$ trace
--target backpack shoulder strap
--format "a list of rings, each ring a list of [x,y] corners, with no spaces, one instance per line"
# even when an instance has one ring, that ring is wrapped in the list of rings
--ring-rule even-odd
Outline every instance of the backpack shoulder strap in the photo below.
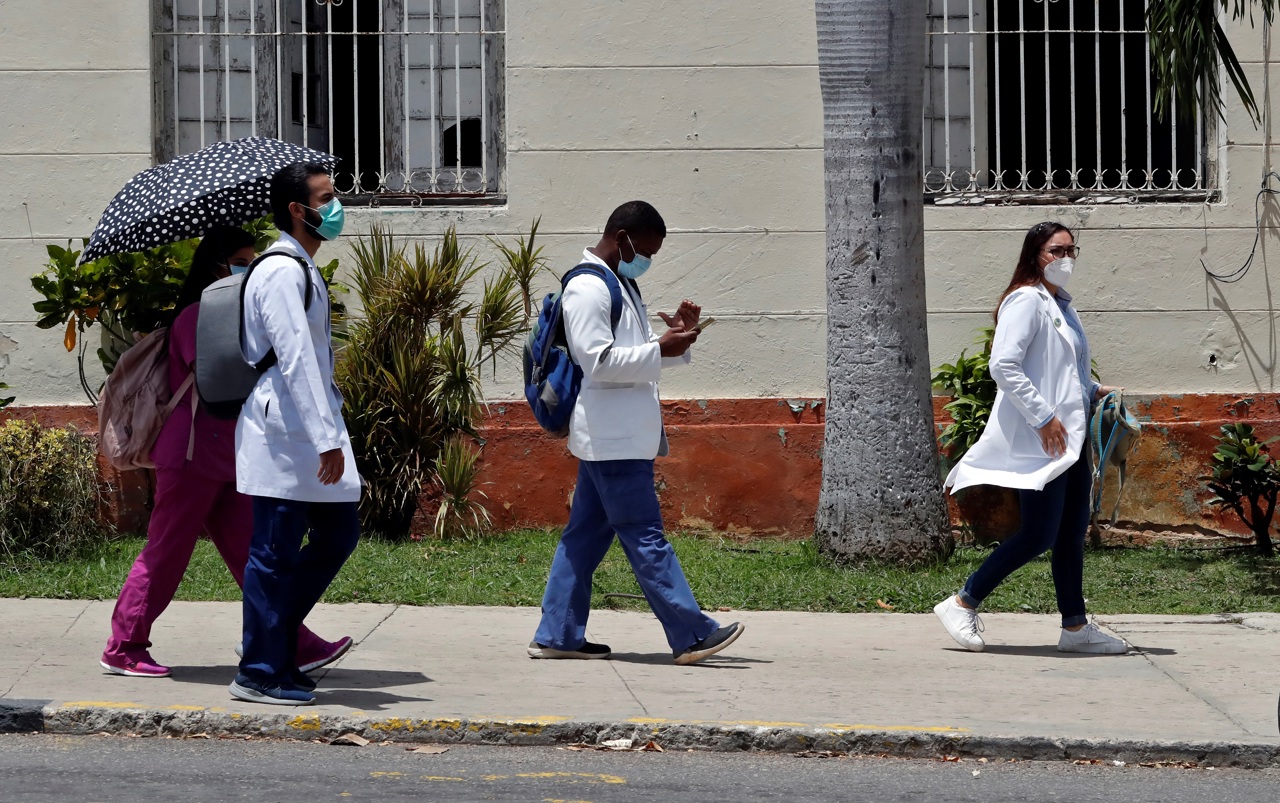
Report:
[[[617,277],[612,270],[592,262],[583,262],[570,270],[562,277],[562,294],[571,279],[584,273],[591,273],[601,277],[610,293],[610,314],[611,330],[615,331],[620,320],[623,302],[621,286]]]
[[[242,307],[244,288],[253,269],[270,256],[286,256],[294,260],[302,268],[306,286],[304,293],[304,310],[308,311],[312,300],[313,282],[309,263],[302,257],[288,251],[268,249],[253,260],[246,271],[242,286]]]
[[[246,271],[240,285],[239,341],[242,352],[244,347],[245,330],[244,325],[244,299],[249,278],[255,268],[270,256],[286,256],[296,261],[302,269],[305,280],[304,299],[304,311],[309,311],[313,293],[313,280],[311,274],[310,266],[305,259],[288,251],[268,249],[253,260]],[[274,349],[270,349],[261,361],[254,366],[259,373],[265,372],[278,361]]]

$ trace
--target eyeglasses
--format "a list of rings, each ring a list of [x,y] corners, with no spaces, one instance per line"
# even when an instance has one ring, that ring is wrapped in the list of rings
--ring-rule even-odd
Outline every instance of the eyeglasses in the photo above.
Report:
[[[1078,246],[1055,246],[1044,249],[1045,252],[1058,259],[1065,258],[1070,258],[1074,259],[1078,257],[1080,250]]]

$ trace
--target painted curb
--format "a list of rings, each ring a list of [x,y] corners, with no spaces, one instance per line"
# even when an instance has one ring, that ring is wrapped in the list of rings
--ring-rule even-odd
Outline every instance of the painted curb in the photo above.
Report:
[[[0,698],[0,733],[20,733],[44,730],[45,713],[51,701],[47,700],[32,700]]]
[[[964,731],[894,731],[694,722],[681,723],[591,722],[559,718],[525,720],[371,718],[367,716],[318,714],[295,709],[247,714],[195,707],[162,709],[46,704],[38,710],[39,721],[19,730],[69,735],[101,734],[186,737],[332,738],[352,731],[374,741],[478,745],[549,746],[581,743],[598,744],[614,739],[653,740],[667,750],[746,751],[788,753],[811,751],[843,754],[936,759],[946,756],[1051,761],[1093,759],[1131,763],[1152,762],[1192,763],[1200,766],[1258,768],[1280,767],[1280,742],[1193,742],[982,735]],[[20,722],[31,724],[33,701],[7,701],[27,704],[11,708]],[[0,732],[7,709],[0,703]]]

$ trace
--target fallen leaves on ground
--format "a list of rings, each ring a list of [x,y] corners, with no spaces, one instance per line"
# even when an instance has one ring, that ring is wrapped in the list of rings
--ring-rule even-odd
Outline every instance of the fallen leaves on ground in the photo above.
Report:
[[[356,746],[361,747],[369,745],[371,741],[353,732],[343,734],[329,741],[329,745],[352,746]]]
[[[881,599],[877,599],[876,602],[877,606],[885,610],[893,610],[895,609],[893,605],[885,602]]]
[[[656,741],[651,740],[637,745],[634,739],[619,739],[607,740],[598,744],[576,743],[569,745],[564,749],[580,751],[586,750],[601,751],[659,752],[666,752]]]
[[[804,758],[841,758],[847,755],[840,752],[828,750],[814,751],[816,750],[807,750],[794,753],[793,756]]]
[[[405,748],[410,753],[429,755],[436,755],[448,752],[449,748],[441,745],[425,745],[421,746]]]

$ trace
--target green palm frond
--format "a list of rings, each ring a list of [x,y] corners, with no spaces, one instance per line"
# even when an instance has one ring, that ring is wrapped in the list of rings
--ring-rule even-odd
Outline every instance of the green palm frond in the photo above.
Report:
[[[1156,81],[1155,108],[1160,119],[1167,119],[1174,104],[1183,118],[1194,119],[1200,107],[1223,116],[1223,102],[1219,77],[1219,60],[1247,112],[1256,121],[1260,120],[1260,112],[1252,89],[1221,23],[1223,17],[1238,21],[1247,17],[1254,24],[1254,12],[1259,12],[1265,24],[1270,24],[1274,17],[1278,0],[1149,0],[1146,15],[1153,69]]]

